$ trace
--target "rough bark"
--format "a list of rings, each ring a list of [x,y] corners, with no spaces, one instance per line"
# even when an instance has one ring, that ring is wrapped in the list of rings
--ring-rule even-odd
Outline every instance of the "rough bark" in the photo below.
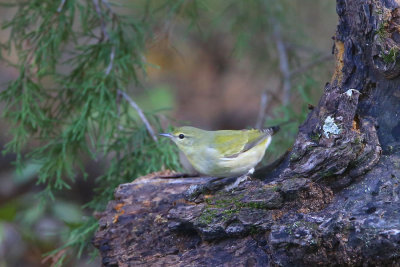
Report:
[[[400,0],[337,0],[338,25],[334,40],[334,51],[336,58],[335,72],[318,105],[299,129],[299,133],[292,150],[275,168],[257,172],[258,179],[253,178],[233,187],[227,180],[212,184],[206,179],[181,179],[169,181],[148,176],[117,188],[114,199],[100,218],[100,227],[94,239],[94,245],[100,249],[104,266],[307,266],[318,265],[385,266],[400,266],[400,77]]]

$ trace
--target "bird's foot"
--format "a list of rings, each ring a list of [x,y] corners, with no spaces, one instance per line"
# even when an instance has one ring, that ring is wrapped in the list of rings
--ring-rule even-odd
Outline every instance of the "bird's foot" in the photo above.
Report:
[[[227,185],[224,189],[226,191],[230,191],[238,187],[241,183],[245,181],[249,178],[248,174],[247,174],[240,176],[236,178],[235,182],[232,183]]]

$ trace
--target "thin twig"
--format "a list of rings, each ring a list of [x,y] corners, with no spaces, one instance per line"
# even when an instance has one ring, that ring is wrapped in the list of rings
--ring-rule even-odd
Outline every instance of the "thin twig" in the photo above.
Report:
[[[279,65],[280,71],[282,75],[283,91],[283,96],[282,101],[283,105],[287,105],[290,101],[291,87],[290,73],[289,62],[287,53],[286,48],[282,40],[280,29],[280,26],[278,22],[274,22],[274,37],[278,53],[279,59]]]
[[[264,91],[261,96],[260,103],[259,111],[255,127],[257,129],[261,129],[262,126],[265,119],[265,111],[267,106],[268,100],[268,96],[266,91]]]
[[[310,46],[302,45],[300,44],[287,41],[284,41],[285,46],[288,51],[294,50],[298,51],[296,53],[302,52],[311,55],[319,54],[323,54],[325,51],[319,49],[314,46]]]
[[[95,7],[96,12],[98,15],[100,20],[100,24],[101,30],[103,36],[106,40],[107,42],[110,38],[109,35],[106,29],[106,24],[104,20],[100,5],[99,0],[93,0],[93,3]]]
[[[100,20],[100,24],[102,35],[102,39],[101,37],[100,42],[104,39],[106,41],[110,41],[110,35],[107,30],[106,23],[104,19],[104,16],[101,9],[99,0],[93,0],[93,4],[95,7],[96,12],[98,15]],[[115,55],[115,46],[113,45],[111,49],[110,57],[110,61],[105,71],[107,77],[110,73],[113,67]],[[102,2],[106,7],[111,14],[113,14],[113,12],[107,1],[103,0]]]
[[[122,95],[122,96],[137,112],[143,123],[145,124],[146,128],[151,136],[155,142],[158,142],[158,139],[152,127],[149,122],[145,116],[143,112],[138,105],[134,102],[132,98],[123,91],[122,90],[118,90],[118,94]]]
[[[112,46],[111,52],[110,55],[110,61],[105,72],[105,73],[107,77],[110,73],[113,67],[114,60],[115,54],[115,46]]]
[[[63,249],[54,254],[49,255],[43,258],[41,262],[43,264],[50,260],[50,266],[52,267],[57,266],[57,262],[67,253],[67,249]]]
[[[57,12],[60,13],[61,12],[66,1],[67,0],[61,0],[61,2],[58,8],[57,7]]]
[[[315,60],[308,63],[303,66],[301,66],[290,72],[290,76],[292,77],[305,72],[314,67],[320,64],[325,61],[327,61],[333,59],[333,57],[331,54],[328,54],[321,56],[316,59]]]
[[[102,0],[102,2],[113,15],[114,13],[109,2],[107,1],[109,0]]]
[[[120,104],[121,102],[122,96],[118,91],[116,99],[117,113],[118,118],[120,118],[121,110]],[[119,121],[118,125],[118,129],[121,130],[123,130],[124,129],[122,125],[121,126],[121,121]]]

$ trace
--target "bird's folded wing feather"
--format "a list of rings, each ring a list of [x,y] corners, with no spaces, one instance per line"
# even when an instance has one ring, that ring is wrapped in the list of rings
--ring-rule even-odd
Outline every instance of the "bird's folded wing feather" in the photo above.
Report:
[[[234,158],[244,152],[249,150],[264,141],[269,135],[269,134],[264,133],[257,130],[245,130],[247,131],[235,132],[228,131],[220,134],[216,134],[214,142],[216,150],[220,153],[222,157],[229,158]]]

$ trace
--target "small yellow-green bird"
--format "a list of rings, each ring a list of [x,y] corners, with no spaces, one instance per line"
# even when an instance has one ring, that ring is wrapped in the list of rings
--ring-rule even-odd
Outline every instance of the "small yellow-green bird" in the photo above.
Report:
[[[159,134],[170,138],[186,156],[195,169],[202,174],[215,177],[232,177],[252,173],[254,172],[254,168],[262,159],[273,135],[279,130],[278,126],[260,130],[256,129],[246,130],[230,130],[208,131],[193,127],[185,126],[177,129],[170,133]]]

